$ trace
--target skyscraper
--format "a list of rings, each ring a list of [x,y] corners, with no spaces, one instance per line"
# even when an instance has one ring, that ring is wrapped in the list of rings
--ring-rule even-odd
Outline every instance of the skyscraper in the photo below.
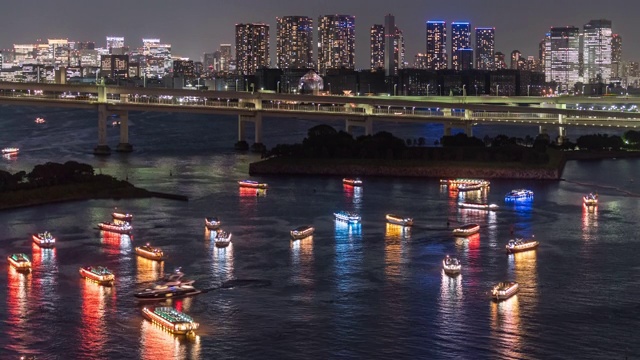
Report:
[[[612,77],[619,78],[621,77],[620,70],[622,59],[622,37],[618,34],[612,34],[612,53],[611,57],[612,63]]]
[[[520,51],[518,50],[513,50],[511,54],[510,69],[520,70],[519,67],[519,62],[521,62],[522,55]]]
[[[373,70],[380,69],[384,69],[385,61],[385,29],[384,25],[375,24],[371,26],[370,33],[370,68]]]
[[[579,45],[580,39],[578,27],[568,26],[566,27],[552,27],[550,30],[550,35],[547,41],[545,59],[545,76],[547,82],[555,82],[564,89],[567,90],[579,81]]]
[[[276,51],[277,67],[283,69],[301,69],[314,67],[313,50],[313,20],[305,16],[288,16],[281,18],[277,18]]]
[[[248,23],[246,24],[236,24],[236,52],[237,70],[240,75],[252,75],[260,68],[270,66],[269,47],[269,25],[258,23]]]
[[[584,43],[583,48],[584,72],[585,82],[601,82],[608,83],[611,77],[612,67],[612,22],[603,18],[598,20],[592,20],[588,23],[584,25]]]
[[[143,43],[143,54],[146,59],[146,64],[144,64],[144,72],[145,76],[153,78],[161,78],[172,68],[171,49],[171,44],[164,44],[160,43],[160,39],[150,38],[142,39]]]
[[[501,52],[496,52],[494,62],[496,71],[497,70],[506,69],[506,64],[505,55]]]
[[[458,57],[457,51],[463,49],[471,49],[471,41],[470,22],[453,22],[452,25],[451,50],[452,58],[452,68],[455,70],[461,70],[462,68],[460,61]]]
[[[399,59],[399,50],[397,45],[398,41],[396,40],[397,36],[397,29],[395,25],[395,18],[392,14],[387,14],[384,21],[385,41],[385,54],[384,58],[385,64],[385,72],[387,76],[394,76],[397,74]]]
[[[544,38],[540,41],[538,49],[538,60],[541,66],[541,71],[544,72],[545,70],[545,66],[546,48],[547,42],[550,35],[551,34],[547,33]]]
[[[456,50],[455,55],[457,59],[457,70],[469,70],[473,69],[473,61],[474,63],[473,54],[473,49],[465,48]]]
[[[325,74],[327,69],[337,69],[341,68],[354,69],[355,65],[355,17],[348,15],[327,15],[319,18],[318,31],[318,69],[321,74]]]
[[[106,46],[110,54],[114,53],[113,49],[120,49],[124,48],[124,37],[119,37],[107,36],[106,39]]]
[[[442,21],[428,21],[426,24],[426,45],[427,65],[427,69],[432,70],[441,70],[447,68],[448,61],[446,47],[446,22]]]
[[[475,58],[475,65],[477,69],[484,70],[495,70],[495,62],[494,58],[495,54],[495,28],[476,28],[475,31],[476,35]]]

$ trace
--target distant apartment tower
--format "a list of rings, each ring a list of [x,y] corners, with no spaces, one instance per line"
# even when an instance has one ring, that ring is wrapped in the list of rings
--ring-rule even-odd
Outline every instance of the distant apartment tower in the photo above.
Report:
[[[106,39],[106,48],[108,49],[109,53],[109,54],[120,53],[121,53],[123,48],[124,48],[124,37],[119,37],[107,36]]]
[[[276,44],[276,55],[277,67],[283,69],[301,69],[314,67],[313,50],[313,20],[305,16],[287,16],[280,18],[276,18],[277,23]]]
[[[456,70],[469,70],[473,69],[474,57],[474,53],[473,49],[467,48],[463,48],[465,49],[460,49],[456,50],[455,54],[457,59],[457,66]]]
[[[355,17],[348,15],[327,15],[319,17],[318,26],[318,69],[320,73],[324,75],[328,69],[338,69],[343,68],[350,69],[354,69],[355,65]]]
[[[448,61],[446,47],[446,22],[442,21],[428,21],[426,24],[426,45],[427,65],[427,69],[432,70],[441,70],[447,68]]]
[[[612,34],[612,52],[611,56],[612,62],[612,77],[619,78],[621,77],[621,73],[622,51],[622,37],[618,34]]]
[[[240,75],[253,75],[258,68],[268,67],[270,63],[269,52],[269,25],[260,23],[236,24],[236,52],[237,70]]]
[[[452,30],[451,35],[451,48],[452,68],[455,70],[462,70],[462,66],[460,61],[459,56],[458,50],[467,49],[471,49],[471,39],[470,22],[453,22],[451,26]],[[465,54],[469,54],[466,51]]]
[[[522,56],[521,52],[518,50],[513,50],[511,54],[510,65],[510,69],[518,70],[518,64],[521,60]]]
[[[494,63],[495,65],[495,69],[498,70],[506,69],[506,61],[505,54],[504,54],[501,52],[496,52],[495,55]]]
[[[419,53],[415,55],[413,67],[416,69],[427,69],[427,58],[426,54],[422,53]]]
[[[385,29],[384,25],[375,24],[370,27],[370,69],[375,70],[384,69],[385,63]]]
[[[601,19],[597,20],[592,20],[588,23],[584,25],[583,39],[583,57],[585,82],[601,82],[608,83],[612,76],[612,23],[610,20]]]
[[[580,69],[579,58],[580,30],[576,27],[568,26],[566,27],[552,27],[550,31],[550,35],[547,41],[545,53],[545,76],[547,82],[554,82],[566,90],[573,86],[580,80],[579,73]]]
[[[540,41],[538,48],[538,59],[541,66],[541,72],[544,72],[545,70],[546,47],[549,38],[551,34],[547,33],[544,38]]]
[[[476,69],[483,70],[493,70],[495,67],[495,28],[476,28],[475,31],[476,40],[475,53],[475,63]]]
[[[166,44],[160,43],[160,39],[154,38],[143,38],[143,55],[145,59],[145,63],[143,64],[144,76],[152,78],[162,78],[169,72],[172,67],[171,44]]]
[[[194,77],[195,73],[195,66],[193,60],[185,59],[179,59],[173,61],[173,77],[181,77],[190,78]]]

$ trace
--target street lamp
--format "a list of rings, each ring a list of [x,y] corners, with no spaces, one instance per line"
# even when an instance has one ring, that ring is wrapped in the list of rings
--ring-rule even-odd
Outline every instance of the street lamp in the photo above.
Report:
[[[439,96],[442,96],[441,85],[438,85],[438,90],[439,88],[438,92]]]
[[[429,91],[430,83],[428,83],[427,86],[427,96],[429,96]]]
[[[499,96],[499,85],[496,85],[496,96]]]
[[[329,95],[331,95],[331,83],[328,83]]]
[[[527,95],[529,98],[530,94],[530,86],[532,85],[527,85]]]
[[[277,93],[280,93],[280,81],[277,81]]]
[[[235,90],[237,93],[238,89],[238,83],[239,79],[236,79],[235,82]]]
[[[405,96],[407,96],[406,84],[403,84],[403,89],[404,87],[403,94]]]
[[[582,85],[582,94],[584,97],[585,89],[585,85]]]
[[[397,84],[394,84],[394,96],[397,96]]]
[[[476,83],[474,86],[475,87],[476,97],[478,96],[478,87]]]
[[[466,97],[466,84],[463,84],[463,96]]]

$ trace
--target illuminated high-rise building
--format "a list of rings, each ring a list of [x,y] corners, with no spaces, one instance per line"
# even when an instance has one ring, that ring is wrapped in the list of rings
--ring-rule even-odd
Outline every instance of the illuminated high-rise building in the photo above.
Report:
[[[618,34],[612,34],[612,52],[611,56],[612,64],[612,77],[619,78],[621,77],[620,71],[622,59],[622,37]]]
[[[611,78],[612,72],[612,21],[601,19],[599,20],[592,20],[588,23],[584,25],[583,56],[585,82],[601,82],[608,83]]]
[[[172,69],[171,44],[166,44],[160,43],[160,39],[154,38],[147,38],[143,40],[143,54],[145,58],[145,64],[142,64],[145,76],[151,78],[162,78]]]
[[[427,69],[432,70],[439,70],[446,69],[448,61],[446,46],[446,22],[442,21],[428,21],[426,24],[426,45],[427,65]]]
[[[540,41],[538,49],[538,60],[541,66],[541,72],[545,72],[546,47],[548,39],[550,35],[551,34],[547,33],[544,38]]]
[[[495,69],[495,28],[476,28],[475,31],[476,42],[475,51],[475,63],[476,69],[483,70],[491,70]]]
[[[283,69],[301,69],[314,67],[313,50],[313,20],[305,16],[285,16],[287,17],[277,18],[276,51],[277,67]]]
[[[119,37],[107,36],[106,39],[106,47],[109,51],[110,55],[114,53],[114,49],[120,49],[124,48],[124,37]]]
[[[457,61],[457,66],[456,70],[469,70],[473,69],[473,61],[474,63],[473,54],[473,49],[467,48],[463,48],[456,50],[455,54]]]
[[[257,69],[270,66],[269,43],[269,25],[258,23],[253,24],[236,24],[236,52],[237,70],[240,75],[253,75]]]
[[[385,63],[385,29],[384,25],[375,24],[371,26],[370,33],[370,68],[373,70],[384,69]]]
[[[501,52],[496,52],[495,55],[494,59],[495,69],[498,70],[506,69],[506,61],[505,54],[504,54]]]
[[[519,64],[521,62],[522,56],[521,52],[519,50],[515,50],[511,52],[510,69],[519,70],[521,70]]]
[[[387,76],[396,76],[401,62],[404,60],[400,58],[402,50],[400,48],[400,37],[403,43],[403,38],[401,33],[395,25],[395,17],[390,14],[386,14],[384,22],[385,53],[384,60],[385,72]]]
[[[579,75],[580,66],[579,61],[579,56],[580,32],[577,27],[570,26],[566,27],[551,27],[550,34],[545,47],[545,76],[547,82],[555,82],[564,89],[567,90],[580,80]]]
[[[416,69],[427,69],[427,58],[426,54],[422,53],[419,53],[415,55],[413,67]]]
[[[465,49],[471,49],[471,41],[470,22],[453,22],[451,26],[452,30],[451,40],[452,68],[455,70],[463,70],[458,56],[458,50]]]
[[[337,69],[341,68],[354,69],[355,65],[355,17],[348,15],[327,15],[319,18],[318,25],[318,69],[321,74],[325,74],[327,69]]]

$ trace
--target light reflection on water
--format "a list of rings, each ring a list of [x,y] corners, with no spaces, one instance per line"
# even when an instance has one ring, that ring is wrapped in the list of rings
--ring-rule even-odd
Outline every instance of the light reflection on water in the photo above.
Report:
[[[500,357],[506,359],[516,359],[523,358],[523,336],[520,315],[519,295],[516,295],[506,300],[499,302],[491,301],[491,339],[492,347],[496,349],[500,349]]]
[[[80,336],[81,341],[80,348],[84,355],[93,354],[95,359],[104,357],[103,353],[106,351],[105,345],[109,334],[109,328],[105,319],[107,311],[112,312],[117,312],[114,287],[106,287],[85,279],[80,279],[82,302],[81,306],[82,324],[82,330]]]
[[[147,320],[143,319],[140,324],[140,358],[152,360],[159,359],[200,359],[200,348],[201,340],[197,336],[194,340],[190,340],[183,336],[176,336],[166,331]]]
[[[30,350],[27,337],[29,333],[28,300],[30,290],[31,292],[32,273],[18,272],[13,266],[7,265],[8,269],[6,306],[8,311],[7,326],[8,324],[8,334],[11,339],[10,349],[19,353],[23,353]]]

